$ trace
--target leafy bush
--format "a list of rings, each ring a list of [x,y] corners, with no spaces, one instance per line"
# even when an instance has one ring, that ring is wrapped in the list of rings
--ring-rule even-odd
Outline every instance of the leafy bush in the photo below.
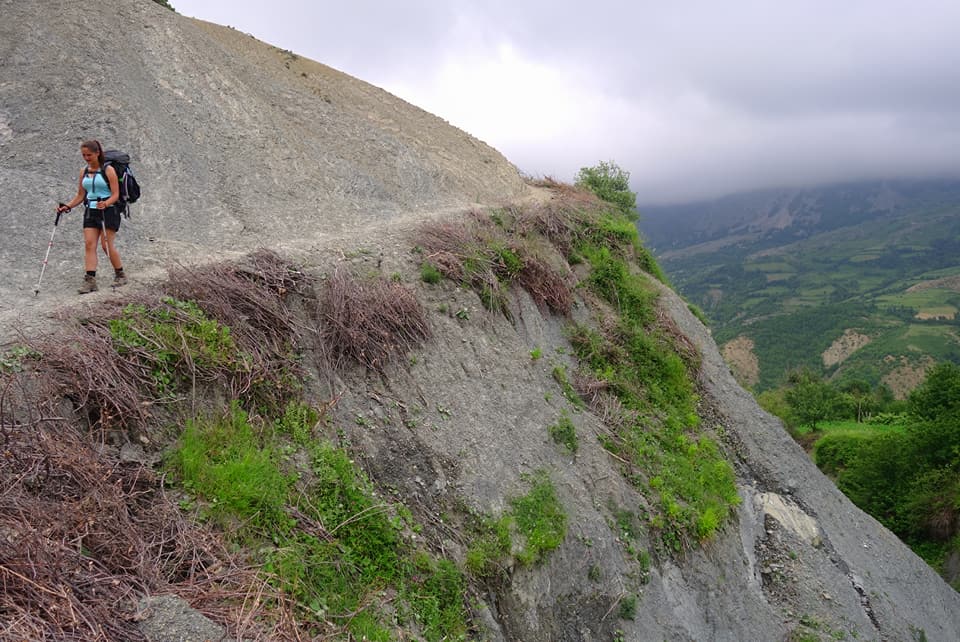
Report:
[[[817,464],[827,471],[837,473],[837,485],[855,503],[893,531],[931,564],[937,565],[949,550],[957,549],[960,524],[960,391],[960,367],[950,363],[938,365],[930,372],[925,382],[910,395],[908,406],[910,410],[906,431],[877,432],[855,444],[853,436],[825,436],[817,446]]]
[[[785,392],[785,399],[790,407],[792,417],[799,426],[807,426],[813,430],[817,428],[819,422],[842,413],[838,411],[838,407],[842,400],[836,388],[809,370],[806,370],[791,374],[790,382],[792,386]]]
[[[874,435],[869,433],[859,432],[855,433],[830,433],[819,439],[814,446],[813,453],[814,460],[818,467],[827,475],[835,476],[846,468],[861,451],[866,446],[865,442],[871,440]]]
[[[580,169],[575,178],[575,186],[589,189],[600,198],[615,205],[626,215],[636,217],[635,209],[636,205],[636,193],[630,190],[629,180],[630,174],[613,162],[601,161],[598,165],[591,167],[585,167]]]
[[[948,362],[939,364],[928,374],[924,384],[913,391],[908,400],[908,406],[909,412],[919,419],[926,420],[951,415],[955,417],[960,416],[960,366]]]

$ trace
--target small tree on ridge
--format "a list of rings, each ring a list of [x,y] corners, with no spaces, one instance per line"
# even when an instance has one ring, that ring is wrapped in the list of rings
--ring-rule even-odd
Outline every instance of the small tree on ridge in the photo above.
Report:
[[[636,209],[636,193],[630,190],[629,180],[630,174],[613,162],[601,161],[598,165],[591,167],[585,167],[580,169],[575,178],[575,186],[590,190],[600,198],[615,205],[625,214],[634,219],[637,217]]]

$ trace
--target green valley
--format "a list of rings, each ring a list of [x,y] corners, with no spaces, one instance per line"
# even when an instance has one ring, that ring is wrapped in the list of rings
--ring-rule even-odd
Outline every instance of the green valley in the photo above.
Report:
[[[800,368],[814,369],[835,381],[857,380],[886,385],[901,398],[922,381],[933,362],[960,360],[960,183],[903,181],[763,192],[727,197],[711,203],[641,208],[640,228],[674,286],[707,315],[716,340],[742,383],[757,392],[781,386],[789,372]]]

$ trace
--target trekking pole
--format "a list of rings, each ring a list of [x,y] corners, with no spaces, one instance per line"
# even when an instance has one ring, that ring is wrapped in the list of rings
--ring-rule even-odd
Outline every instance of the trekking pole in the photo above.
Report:
[[[102,232],[101,237],[101,247],[109,259],[110,254],[107,239],[107,231],[105,225],[105,218],[103,215],[103,210],[99,210],[101,211],[101,228]]]
[[[101,219],[101,246],[104,252],[107,255],[108,259],[110,255],[107,238],[107,229],[105,225],[105,209],[98,209]],[[101,199],[98,199],[98,206]]]
[[[35,289],[35,297],[39,294],[41,284],[45,269],[48,263],[49,254],[52,247],[54,238],[62,213],[58,209],[54,225],[42,265],[40,274],[37,285]],[[59,206],[64,206],[64,204],[60,202]]]

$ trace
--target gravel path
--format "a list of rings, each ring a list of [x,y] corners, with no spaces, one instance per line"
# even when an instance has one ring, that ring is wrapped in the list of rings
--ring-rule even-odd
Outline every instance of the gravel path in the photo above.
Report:
[[[526,188],[516,168],[494,149],[436,117],[366,83],[228,28],[184,18],[151,2],[0,0],[0,189],[8,206],[7,233],[0,237],[0,256],[6,267],[0,285],[0,337],[43,324],[53,308],[79,303],[75,290],[84,274],[80,211],[74,210],[59,226],[38,297],[33,295],[52,230],[54,204],[72,198],[82,162],[78,144],[89,137],[129,152],[145,194],[118,235],[118,247],[133,283],[149,282],[177,262],[192,263],[227,257],[261,246],[308,248],[353,237],[361,241],[412,218],[520,197]],[[100,276],[112,273],[101,252]]]

